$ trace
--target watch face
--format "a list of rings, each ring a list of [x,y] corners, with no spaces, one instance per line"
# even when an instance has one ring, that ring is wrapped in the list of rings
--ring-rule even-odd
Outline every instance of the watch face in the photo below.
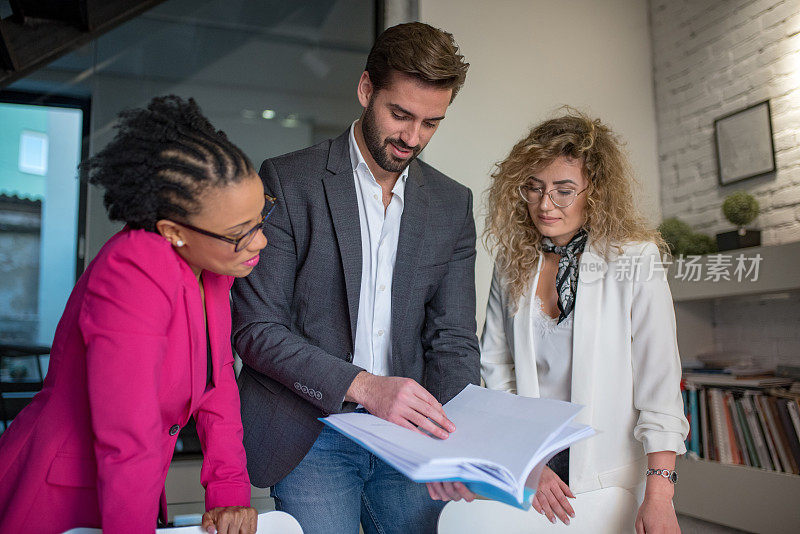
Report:
[[[673,484],[677,483],[678,477],[678,476],[677,472],[673,471],[672,471],[669,478],[670,480]]]

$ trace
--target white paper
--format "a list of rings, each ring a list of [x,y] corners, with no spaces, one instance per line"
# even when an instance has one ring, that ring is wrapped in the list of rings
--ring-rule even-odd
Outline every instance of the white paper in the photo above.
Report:
[[[567,402],[547,399],[529,398],[470,385],[444,406],[444,411],[456,427],[456,431],[443,440],[404,428],[369,414],[361,413],[334,414],[324,421],[367,448],[413,480],[425,481],[455,478],[488,483],[515,496],[521,502],[526,478],[536,466],[571,444],[594,434],[594,430],[584,425],[569,425],[583,407]]]

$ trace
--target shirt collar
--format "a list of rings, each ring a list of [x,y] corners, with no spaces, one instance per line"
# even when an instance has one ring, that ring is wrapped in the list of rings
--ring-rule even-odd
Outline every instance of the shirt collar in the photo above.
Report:
[[[350,128],[349,137],[349,146],[352,169],[355,175],[358,175],[358,169],[361,168],[365,170],[370,178],[377,183],[362,154],[358,146],[354,136],[354,132],[356,121],[354,121]],[[398,180],[393,189],[393,193],[397,194],[402,200],[404,195],[404,190],[407,180],[409,172],[409,166],[406,166],[400,175]]]

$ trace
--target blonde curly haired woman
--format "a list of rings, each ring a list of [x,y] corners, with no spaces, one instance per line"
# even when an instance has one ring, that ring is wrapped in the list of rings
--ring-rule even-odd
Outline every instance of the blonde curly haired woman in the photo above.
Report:
[[[564,115],[536,125],[497,167],[489,190],[486,238],[496,257],[482,341],[482,374],[487,386],[527,396],[567,400],[586,406],[576,421],[596,427],[599,434],[555,456],[540,478],[533,507],[554,523],[557,517],[567,524],[574,512],[567,499],[575,494],[614,485],[631,491],[641,502],[635,525],[637,533],[680,532],[673,506],[675,455],[684,453],[688,429],[679,389],[681,373],[671,295],[661,266],[662,237],[635,211],[632,173],[615,134],[600,121],[568,108]]]

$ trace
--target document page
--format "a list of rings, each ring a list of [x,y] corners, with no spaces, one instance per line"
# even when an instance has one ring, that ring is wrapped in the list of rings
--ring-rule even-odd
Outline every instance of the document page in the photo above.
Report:
[[[335,414],[321,420],[371,451],[414,480],[419,481],[462,479],[488,483],[521,499],[526,476],[537,464],[578,440],[592,435],[594,431],[586,425],[569,425],[583,407],[567,402],[545,399],[529,398],[470,385],[444,406],[444,410],[456,427],[456,431],[443,440],[404,428],[369,414],[359,413]]]

